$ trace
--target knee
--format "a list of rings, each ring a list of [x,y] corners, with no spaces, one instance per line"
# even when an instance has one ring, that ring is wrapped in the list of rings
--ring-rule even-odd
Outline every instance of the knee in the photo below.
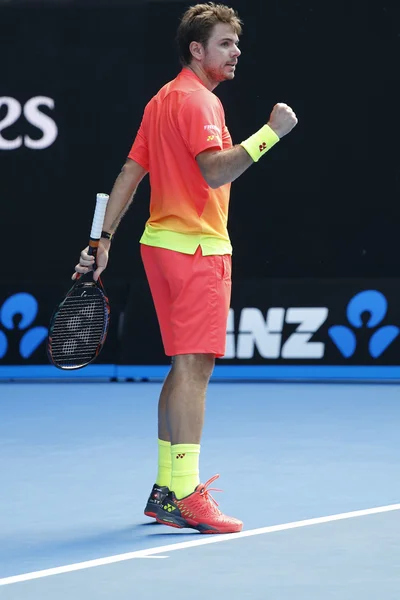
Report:
[[[193,378],[200,379],[207,383],[212,374],[215,363],[215,359],[214,355],[208,354],[189,354],[187,355],[179,355],[174,357],[173,367],[179,370],[183,370],[191,379]]]
[[[214,355],[205,354],[197,356],[201,357],[198,362],[198,369],[202,374],[204,378],[208,381],[212,374],[215,364],[215,359]]]

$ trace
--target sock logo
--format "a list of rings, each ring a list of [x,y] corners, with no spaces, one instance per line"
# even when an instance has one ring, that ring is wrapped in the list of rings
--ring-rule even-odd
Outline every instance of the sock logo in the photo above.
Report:
[[[176,455],[176,459],[182,459],[184,458],[186,454],[184,452],[183,454],[181,453]]]

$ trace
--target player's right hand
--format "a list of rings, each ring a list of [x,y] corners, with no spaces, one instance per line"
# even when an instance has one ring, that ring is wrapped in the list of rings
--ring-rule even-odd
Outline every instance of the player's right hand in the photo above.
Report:
[[[75,267],[75,271],[72,276],[72,280],[76,280],[78,274],[85,274],[93,270],[94,264],[94,257],[88,254],[89,247],[88,246],[84,249],[83,249],[80,255],[79,263]],[[105,246],[109,243],[105,240],[102,240],[99,245],[97,252],[96,261],[97,268],[93,276],[93,277],[96,282],[100,275],[105,269],[107,266],[109,253],[109,249]]]
[[[297,125],[298,121],[297,117],[293,110],[286,104],[282,103],[277,103],[274,107],[271,113],[270,118],[268,124],[275,132],[280,139],[286,135]]]

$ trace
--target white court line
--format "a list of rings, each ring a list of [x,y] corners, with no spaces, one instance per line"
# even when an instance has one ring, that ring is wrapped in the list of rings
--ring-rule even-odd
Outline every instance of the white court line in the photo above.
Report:
[[[243,531],[239,533],[231,534],[199,536],[199,539],[142,550],[132,552],[63,566],[4,578],[0,580],[0,585],[8,585],[47,577],[116,563],[138,558],[147,558],[167,552],[168,554],[172,551],[228,541],[232,541],[236,539],[271,533],[342,520],[400,510],[400,504],[394,504],[385,506],[344,513],[278,525]]]

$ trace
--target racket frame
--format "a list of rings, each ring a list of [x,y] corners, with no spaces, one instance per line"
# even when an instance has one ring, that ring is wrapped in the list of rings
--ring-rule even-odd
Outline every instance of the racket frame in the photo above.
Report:
[[[101,236],[106,208],[109,197],[107,194],[97,194],[95,212],[93,217],[90,237],[88,247],[88,254],[94,256],[95,259],[92,271],[86,274],[77,273],[76,279],[74,283],[67,292],[62,302],[54,310],[51,318],[47,342],[47,355],[50,362],[56,367],[61,370],[77,370],[85,367],[96,360],[104,345],[108,333],[110,318],[110,303],[100,276],[96,282],[93,278],[94,272],[97,268],[96,258]],[[52,350],[52,335],[57,315],[77,287],[85,285],[85,278],[91,278],[90,285],[97,287],[101,294],[104,301],[105,313],[105,324],[102,336],[95,353],[91,359],[83,364],[72,366],[64,366],[59,364],[54,360]]]

